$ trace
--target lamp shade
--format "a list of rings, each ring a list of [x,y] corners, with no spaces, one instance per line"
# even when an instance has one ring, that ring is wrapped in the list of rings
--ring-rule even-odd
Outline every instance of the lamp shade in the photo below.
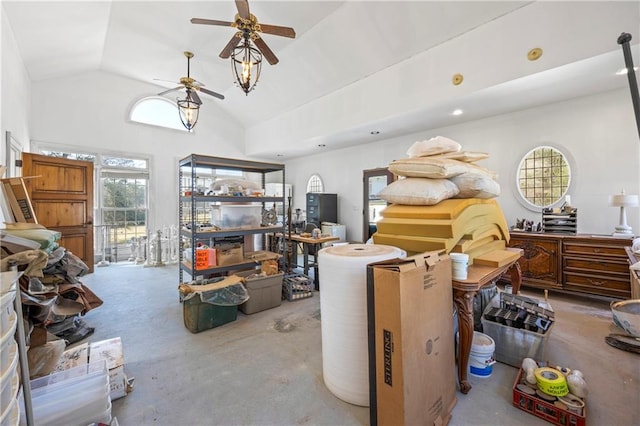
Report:
[[[180,118],[183,124],[187,130],[191,131],[196,124],[199,116],[199,111],[200,103],[196,102],[193,98],[190,90],[187,90],[187,95],[185,99],[178,99],[177,102]]]
[[[628,195],[623,193],[612,196],[610,200],[610,205],[617,207],[638,207],[640,204],[640,200],[638,195]]]
[[[231,61],[235,82],[247,95],[254,88],[260,77],[262,61],[262,53],[255,47],[254,47],[248,34],[245,34],[243,39],[239,45],[234,48],[231,55]]]

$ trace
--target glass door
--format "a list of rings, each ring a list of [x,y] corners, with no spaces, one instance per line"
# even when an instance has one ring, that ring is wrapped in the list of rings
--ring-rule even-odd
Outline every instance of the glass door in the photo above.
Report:
[[[381,190],[394,181],[394,175],[386,168],[380,168],[376,169],[363,170],[363,242],[365,242],[377,231],[376,223],[381,217],[380,212],[387,206],[387,202],[378,198],[377,195]]]

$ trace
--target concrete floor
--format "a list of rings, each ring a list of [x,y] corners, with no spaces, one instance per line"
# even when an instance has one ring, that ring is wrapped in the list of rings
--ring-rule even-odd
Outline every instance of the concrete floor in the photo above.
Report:
[[[338,399],[323,385],[319,296],[293,302],[283,301],[279,307],[250,315],[239,313],[236,321],[194,335],[184,327],[178,295],[178,270],[176,265],[151,268],[120,263],[97,268],[94,273],[82,278],[82,282],[104,300],[104,305],[88,313],[84,319],[96,332],[84,341],[95,341],[120,336],[123,342],[126,374],[136,379],[133,392],[113,403],[112,415],[123,425],[369,425],[369,408],[353,406]],[[603,341],[608,333],[618,331],[612,321],[608,303],[581,298],[552,294],[550,301],[556,312],[557,321],[546,345],[546,358],[552,363],[582,370],[590,387],[587,406],[587,425],[640,425],[640,355],[614,349]],[[489,378],[470,377],[474,388],[467,395],[457,394],[458,401],[452,413],[451,425],[541,425],[549,423],[512,406],[512,388],[517,369],[497,362]],[[525,290],[526,295],[541,296]]]

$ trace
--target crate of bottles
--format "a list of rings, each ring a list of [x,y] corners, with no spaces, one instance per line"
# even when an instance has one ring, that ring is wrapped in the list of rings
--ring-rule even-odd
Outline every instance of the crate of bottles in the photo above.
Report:
[[[303,274],[296,273],[285,275],[283,281],[283,299],[293,301],[307,298],[313,296],[314,288],[314,282],[307,276]]]

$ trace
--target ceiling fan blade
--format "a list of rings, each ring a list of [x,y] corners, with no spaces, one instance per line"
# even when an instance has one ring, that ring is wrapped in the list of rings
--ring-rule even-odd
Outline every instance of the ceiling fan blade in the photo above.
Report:
[[[250,19],[250,15],[248,1],[246,0],[235,0],[235,3],[240,17],[245,20],[249,20]]]
[[[254,41],[255,44],[270,64],[273,65],[277,64],[279,61],[278,59],[268,46],[266,44],[262,38],[256,38]]]
[[[240,41],[241,39],[238,35],[242,33],[236,33],[230,40],[226,46],[223,49],[219,55],[220,57],[225,59],[230,57],[231,54],[233,50],[237,45]]]
[[[199,87],[198,90],[204,93],[212,96],[222,100],[224,99],[224,97],[223,95],[212,91],[201,87]]]
[[[216,25],[219,26],[233,26],[234,24],[233,22],[216,20],[197,18],[192,18],[191,21],[192,24]]]
[[[294,29],[290,27],[285,27],[273,25],[264,24],[260,24],[260,32],[267,34],[271,34],[281,36],[292,38],[295,38],[296,34]]]
[[[159,93],[158,92],[158,96],[162,96],[171,92],[177,90],[184,88],[184,85],[180,85],[180,86],[175,87],[164,91]]]
[[[199,105],[203,104],[199,96],[195,90],[190,90],[189,93],[191,97],[192,100]]]

